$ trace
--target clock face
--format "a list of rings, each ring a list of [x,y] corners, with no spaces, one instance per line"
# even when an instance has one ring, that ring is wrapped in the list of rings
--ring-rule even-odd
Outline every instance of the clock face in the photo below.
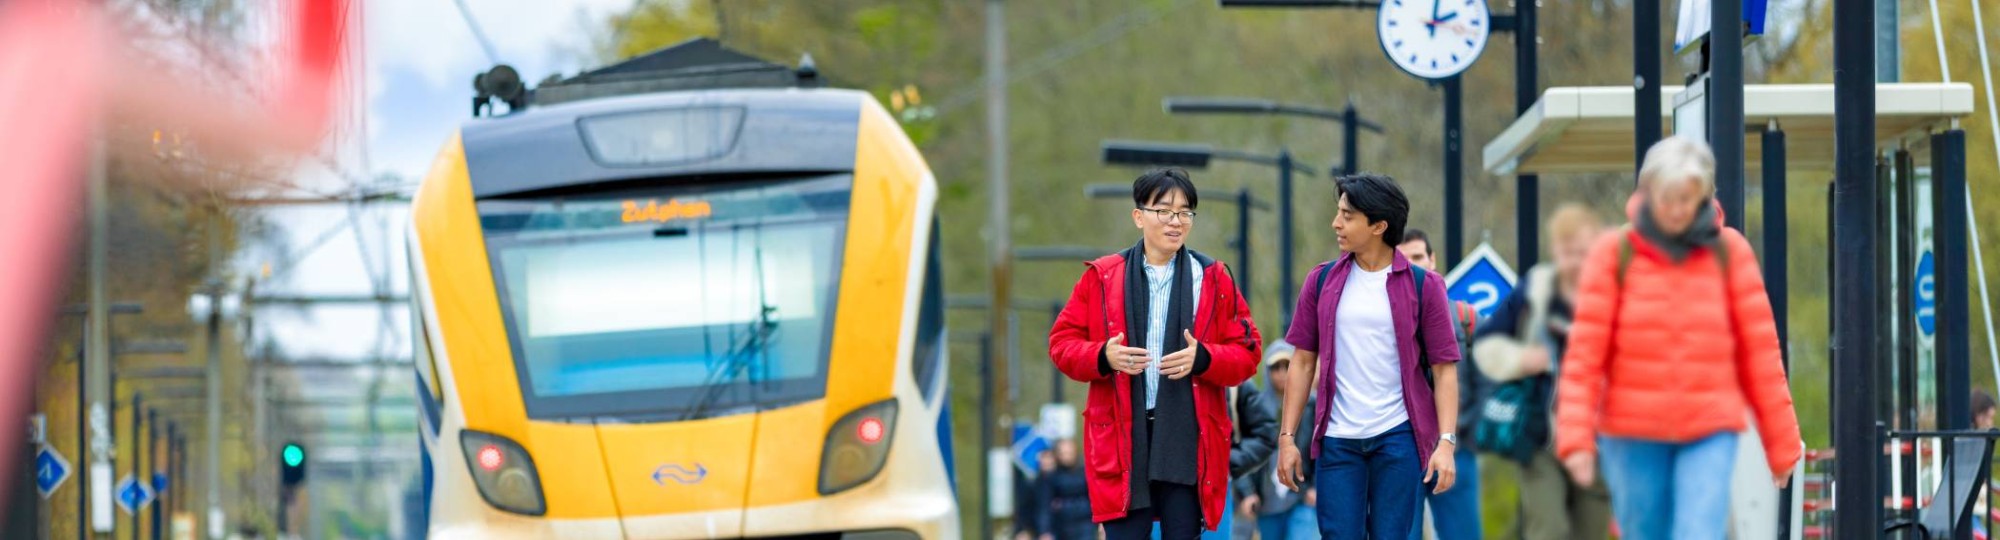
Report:
[[[1402,70],[1423,79],[1445,79],[1459,74],[1471,65],[1485,47],[1492,23],[1484,0],[1383,0],[1378,12],[1378,35],[1385,54]]]

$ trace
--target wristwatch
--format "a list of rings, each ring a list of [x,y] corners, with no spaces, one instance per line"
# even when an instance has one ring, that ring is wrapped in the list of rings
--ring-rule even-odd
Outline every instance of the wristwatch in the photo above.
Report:
[[[1458,440],[1454,433],[1449,432],[1445,432],[1440,435],[1440,442],[1449,443],[1455,446],[1458,446]]]

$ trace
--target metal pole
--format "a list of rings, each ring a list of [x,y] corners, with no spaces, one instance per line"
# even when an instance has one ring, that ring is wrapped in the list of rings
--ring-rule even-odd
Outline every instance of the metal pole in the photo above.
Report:
[[[206,499],[207,515],[202,521],[207,527],[211,540],[220,540],[223,529],[221,502],[221,449],[222,415],[221,406],[222,392],[220,346],[220,286],[211,286],[209,290],[210,306],[207,323],[207,364],[210,375],[206,378],[206,422],[204,428],[207,440],[206,465]]]
[[[1538,75],[1536,7],[1539,0],[1519,0],[1515,2],[1516,76],[1517,113],[1524,113],[1534,105],[1538,98]],[[1539,254],[1539,184],[1537,174],[1517,175],[1517,232],[1518,268],[1530,268],[1537,262]]]
[[[1237,238],[1238,246],[1237,253],[1238,259],[1236,263],[1237,272],[1235,276],[1239,289],[1248,301],[1254,299],[1252,255],[1251,238],[1251,215],[1253,211],[1251,192],[1247,186],[1239,189],[1237,198],[1238,204],[1238,231]]]
[[[1939,399],[1943,414],[1938,415],[1943,430],[1971,429],[1969,405],[1970,317],[1967,245],[1968,215],[1963,201],[1966,195],[1965,131],[1954,129],[1933,137],[1932,209],[1934,216],[1933,249],[1935,282],[1936,357],[1938,364]]]
[[[1744,151],[1745,135],[1743,101],[1744,92],[1742,30],[1743,0],[1714,0],[1710,12],[1710,87],[1708,91],[1710,140],[1716,162],[1715,181],[1726,222],[1729,226],[1743,230],[1745,208]]]
[[[1869,224],[1873,220],[1876,194],[1873,184],[1875,122],[1874,52],[1871,41],[1874,23],[1872,0],[1834,0],[1835,146],[1834,245],[1839,246],[1832,259],[1835,269],[1832,291],[1834,332],[1833,367],[1834,402],[1833,437],[1839,457],[1834,470],[1836,512],[1832,537],[1877,536],[1880,525],[1880,496],[1876,474],[1880,455],[1873,411],[1875,397],[1871,360],[1876,352],[1879,307],[1872,290],[1878,286],[1874,264],[1879,254]]]
[[[131,472],[136,482],[144,482],[142,467],[144,457],[141,444],[141,433],[143,429],[143,395],[135,391],[131,403],[131,414],[132,418],[131,433],[132,459]],[[132,539],[139,539],[139,530],[140,518],[142,513],[139,508],[133,508],[130,517]]]
[[[1888,186],[1894,191],[1894,219],[1884,219],[1884,223],[1893,223],[1896,232],[1885,236],[1894,250],[1893,263],[1883,276],[1894,281],[1894,287],[1883,287],[1884,292],[1893,290],[1894,297],[1885,311],[1894,314],[1892,320],[1896,327],[1892,354],[1884,357],[1894,359],[1897,371],[1896,411],[1892,417],[1902,429],[1921,429],[1917,424],[1917,331],[1913,309],[1915,296],[1909,277],[1916,261],[1914,164],[1908,150],[1898,149],[1893,155],[1893,177]],[[1912,439],[1913,451],[1898,454],[1902,469],[1899,482],[1906,491],[1905,495],[1915,500],[1923,491],[1917,484],[1917,456]]]
[[[1442,82],[1444,107],[1444,179],[1444,253],[1449,261],[1457,261],[1463,255],[1462,244],[1463,213],[1462,190],[1463,165],[1461,141],[1462,107],[1461,76],[1454,76]]]
[[[157,410],[148,410],[147,447],[148,456],[145,462],[149,471],[148,477],[160,475],[159,436],[159,426],[157,414]],[[164,493],[156,492],[151,510],[151,540],[160,540],[163,536],[163,523],[162,518],[165,501]],[[145,480],[150,483],[150,477]]]
[[[995,432],[994,426],[999,425],[994,415],[994,385],[981,384],[980,389],[980,414],[981,428],[979,432],[980,442],[976,457],[979,464],[981,493],[980,499],[981,505],[977,508],[979,528],[977,538],[990,538],[994,531],[992,525],[992,505],[993,487],[991,483],[991,463],[988,455],[993,447]],[[992,359],[994,355],[993,334],[980,335],[979,341],[981,354],[980,375],[981,379],[990,379],[994,372]]]
[[[1295,280],[1294,207],[1293,176],[1293,158],[1288,149],[1281,147],[1278,158],[1279,184],[1279,260],[1280,268],[1279,307],[1284,328],[1280,329],[1280,333],[1289,329],[1293,313],[1293,293],[1300,284]],[[1351,103],[1348,108],[1348,140],[1353,141],[1352,121],[1354,117]],[[1350,165],[1353,159],[1351,153],[1348,158]]]
[[[1359,116],[1350,97],[1345,106],[1342,122],[1343,142],[1342,169],[1338,174],[1354,174],[1359,172],[1358,162]]]
[[[1875,77],[1876,82],[1898,82],[1900,78],[1900,31],[1898,27],[1900,20],[1898,0],[1875,0],[1875,27],[1873,32],[1876,62]]]
[[[1635,143],[1634,180],[1648,149],[1661,138],[1663,131],[1660,113],[1662,109],[1661,87],[1660,18],[1659,0],[1633,0],[1634,33],[1633,37],[1635,102],[1634,115]]]
[[[88,361],[92,332],[91,320],[86,314],[81,330],[77,362],[77,375],[76,454],[80,463],[90,447],[87,438],[89,433],[88,410]],[[90,500],[89,491],[89,477],[87,471],[75,471],[77,500],[76,524],[78,539],[87,539],[90,531],[88,505]]]
[[[1011,289],[1011,211],[1009,202],[1006,43],[1006,20],[1003,0],[986,0],[986,45],[985,64],[987,87],[988,166],[990,191],[991,278],[992,282],[990,327],[992,354],[989,359],[996,362],[1005,362],[1014,343],[1000,338],[1009,335],[1008,323]],[[998,369],[990,380],[999,395],[1009,395],[1008,369]],[[1004,429],[997,421],[984,426],[988,432]]]
[[[165,440],[165,457],[163,465],[167,469],[168,489],[173,495],[162,500],[170,506],[164,513],[169,519],[174,513],[173,509],[181,507],[180,485],[186,482],[178,463],[178,443],[180,435],[177,421],[169,420]],[[156,524],[163,528],[164,523],[156,516]],[[158,530],[154,540],[158,540]]]
[[[1787,181],[1785,135],[1774,119],[1768,124],[1762,134],[1763,237],[1764,249],[1762,265],[1785,370],[1789,376],[1788,301],[1787,227],[1786,186]],[[1778,522],[1779,538],[1791,539],[1792,494],[1799,479],[1795,479],[1781,491]]]
[[[89,344],[87,349],[86,392],[89,400],[90,464],[86,478],[91,485],[91,531],[105,533],[112,532],[111,489],[113,434],[107,401],[111,399],[109,329],[110,310],[106,290],[109,229],[106,142],[99,140],[93,142],[88,178],[90,203],[89,278]]]
[[[1050,403],[1057,404],[1065,403],[1063,389],[1065,376],[1059,370],[1054,368],[1051,362],[1051,394]],[[1051,326],[1060,318],[1064,304],[1061,300],[1051,303]]]

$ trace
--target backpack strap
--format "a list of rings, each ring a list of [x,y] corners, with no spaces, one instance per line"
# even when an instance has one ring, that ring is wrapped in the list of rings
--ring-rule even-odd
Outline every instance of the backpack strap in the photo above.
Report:
[[[1428,355],[1428,347],[1423,333],[1424,321],[1423,313],[1425,282],[1429,272],[1421,267],[1410,267],[1415,288],[1416,306],[1416,325],[1415,338],[1419,347],[1420,372],[1428,386],[1435,390],[1434,374],[1430,371],[1431,364]]]
[[[1632,259],[1634,255],[1634,249],[1629,234],[1632,226],[1628,225],[1620,229],[1619,237],[1618,282],[1622,287]],[[1726,284],[1728,280],[1730,261],[1729,248],[1725,242],[1719,241],[1709,248],[1715,253],[1718,260],[1720,269],[1723,274]]]
[[[1634,250],[1630,235],[1632,228],[1629,224],[1620,228],[1618,233],[1619,243],[1617,282],[1622,288],[1632,259],[1634,255]]]

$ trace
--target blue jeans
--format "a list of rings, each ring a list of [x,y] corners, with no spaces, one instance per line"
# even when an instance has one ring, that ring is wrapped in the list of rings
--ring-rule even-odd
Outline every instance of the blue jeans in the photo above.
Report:
[[[1627,540],[1724,539],[1729,511],[1729,499],[1738,435],[1734,432],[1722,432],[1688,443],[1669,443],[1605,436],[1599,437],[1601,467],[1622,538]]]
[[[1451,489],[1441,494],[1434,494],[1427,488],[1422,492],[1431,509],[1433,526],[1438,540],[1480,540],[1482,536],[1478,463],[1475,451],[1460,448],[1454,452],[1456,471],[1456,481]],[[1414,524],[1409,535],[1409,540],[1420,540],[1422,536],[1423,520],[1420,506]]]
[[[1321,537],[1332,540],[1388,539],[1405,537],[1415,522],[1414,512],[1422,501],[1422,461],[1417,455],[1416,441],[1409,423],[1405,423],[1384,433],[1367,439],[1344,439],[1329,437],[1323,439],[1314,483],[1318,491],[1317,510]]]
[[[1258,517],[1258,528],[1262,540],[1319,540],[1319,533],[1316,523],[1317,518],[1315,508],[1300,504],[1283,513]]]

